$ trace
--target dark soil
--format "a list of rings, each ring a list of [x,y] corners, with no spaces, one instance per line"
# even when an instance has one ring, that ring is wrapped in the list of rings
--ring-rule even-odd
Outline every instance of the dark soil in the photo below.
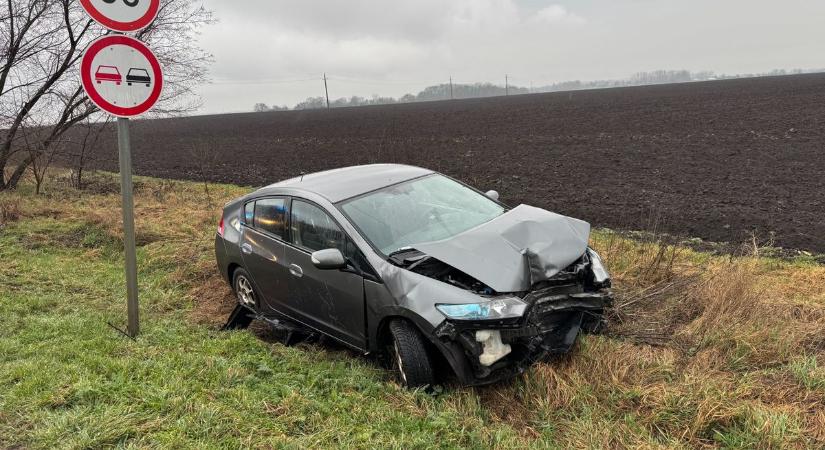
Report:
[[[721,242],[750,242],[753,234],[764,244],[825,253],[825,75],[819,74],[504,97],[468,100],[325,110],[222,115],[133,122],[132,131],[135,172],[142,175],[256,185],[261,185],[297,175],[340,166],[380,162],[406,163],[435,169],[482,189],[497,189],[507,204],[527,203],[612,228],[651,230]],[[96,151],[98,168],[117,171],[116,139],[110,131]]]

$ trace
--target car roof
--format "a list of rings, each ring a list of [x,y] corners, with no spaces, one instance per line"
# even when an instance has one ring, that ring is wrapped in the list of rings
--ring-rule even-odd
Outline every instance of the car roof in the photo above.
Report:
[[[282,189],[286,188],[315,193],[324,197],[334,203],[344,200],[391,185],[430,174],[435,173],[430,170],[413,166],[398,164],[372,164],[366,165],[346,167],[308,174],[275,183],[260,189],[258,193],[277,193]]]

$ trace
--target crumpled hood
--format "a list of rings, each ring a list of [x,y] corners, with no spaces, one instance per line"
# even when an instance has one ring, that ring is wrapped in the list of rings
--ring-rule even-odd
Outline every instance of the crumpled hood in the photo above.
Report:
[[[533,283],[548,279],[577,260],[585,253],[589,238],[590,226],[587,222],[526,205],[519,206],[488,222],[447,239],[412,245],[415,249],[454,267],[484,283],[496,291],[501,293],[527,291]]]

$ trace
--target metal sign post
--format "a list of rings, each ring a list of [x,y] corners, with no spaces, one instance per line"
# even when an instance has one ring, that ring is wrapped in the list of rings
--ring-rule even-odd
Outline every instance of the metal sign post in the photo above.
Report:
[[[162,69],[156,57],[148,47],[139,40],[120,34],[110,34],[94,40],[84,52],[80,67],[81,82],[84,90],[91,101],[102,110],[117,117],[119,164],[121,181],[127,299],[127,335],[135,339],[139,332],[139,312],[132,170],[132,162],[129,131],[129,118],[147,112],[159,99],[163,85]],[[89,0],[79,0],[85,11],[96,21],[105,27],[117,33],[135,32],[149,26],[158,14],[160,0],[141,1]]]
[[[122,205],[124,236],[125,262],[125,273],[127,292],[127,314],[128,318],[127,333],[130,337],[136,337],[139,332],[139,317],[136,250],[134,218],[132,171],[132,166],[128,118],[117,118],[119,158],[119,166],[121,177]]]

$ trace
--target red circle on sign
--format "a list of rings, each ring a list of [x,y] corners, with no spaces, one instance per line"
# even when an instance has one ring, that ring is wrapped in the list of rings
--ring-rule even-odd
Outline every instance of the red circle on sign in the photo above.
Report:
[[[82,86],[92,102],[105,111],[119,117],[130,117],[139,115],[151,109],[160,97],[163,84],[163,79],[161,67],[154,54],[141,42],[131,37],[120,35],[103,36],[92,42],[83,55],[80,69]],[[153,88],[147,99],[140,104],[130,107],[119,106],[111,103],[100,95],[92,78],[92,64],[95,57],[99,52],[113,45],[123,45],[131,47],[143,55],[149,63],[154,76]]]
[[[156,17],[158,13],[160,4],[160,0],[148,0],[150,4],[148,9],[144,15],[133,21],[129,22],[124,22],[113,19],[107,16],[96,7],[91,0],[79,0],[85,11],[98,23],[111,30],[119,32],[132,32],[140,30],[148,26]],[[114,0],[117,1],[126,1],[124,0]]]

